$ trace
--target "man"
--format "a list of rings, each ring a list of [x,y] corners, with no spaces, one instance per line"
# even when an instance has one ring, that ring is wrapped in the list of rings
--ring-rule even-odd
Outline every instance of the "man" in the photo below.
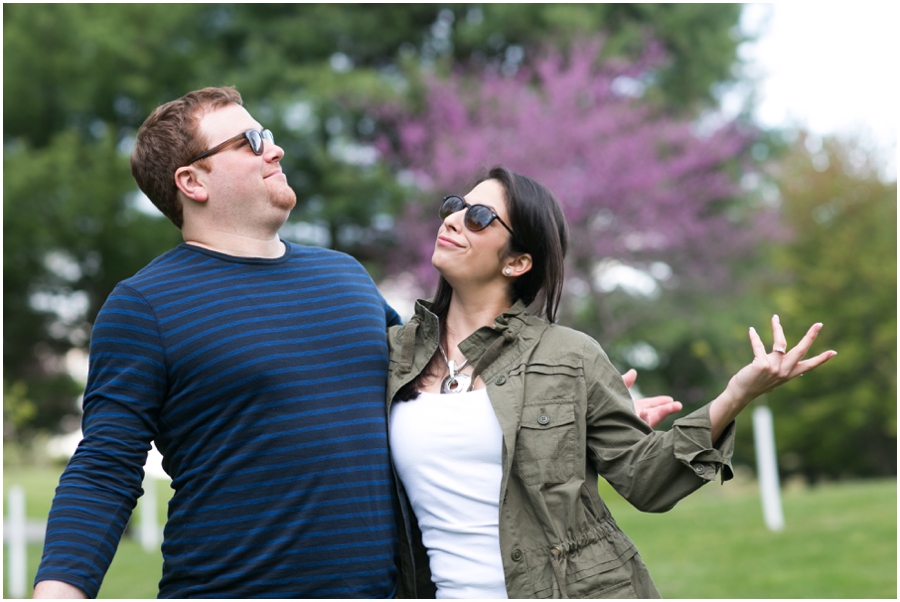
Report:
[[[140,128],[132,158],[132,172],[139,187],[182,232],[185,241],[118,285],[100,311],[92,333],[89,379],[84,396],[83,440],[61,478],[49,519],[43,558],[36,577],[35,598],[95,597],[141,490],[144,463],[151,441],[156,441],[174,489],[165,530],[159,597],[391,597],[396,589],[396,543],[384,408],[387,366],[386,327],[400,322],[363,268],[352,258],[334,251],[285,243],[277,235],[297,200],[279,166],[283,151],[242,106],[241,96],[232,88],[205,88],[157,108]],[[681,406],[665,396],[638,402],[638,413],[652,425]],[[624,375],[629,387],[637,374]]]
[[[159,107],[140,128],[132,158],[132,171],[141,189],[182,232],[185,241],[118,285],[104,305],[92,331],[90,372],[84,399],[83,440],[61,478],[49,519],[42,563],[36,576],[35,597],[95,597],[141,489],[142,467],[151,441],[155,439],[174,487],[162,548],[164,562],[159,597],[391,597],[396,583],[396,543],[384,411],[387,354],[385,327],[400,322],[363,268],[349,256],[328,250],[285,243],[276,235],[297,200],[278,164],[284,152],[242,106],[241,96],[232,88],[206,88]]]

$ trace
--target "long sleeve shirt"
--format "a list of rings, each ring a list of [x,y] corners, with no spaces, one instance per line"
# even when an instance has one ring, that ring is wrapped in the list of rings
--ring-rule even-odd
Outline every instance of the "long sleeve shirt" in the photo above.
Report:
[[[383,407],[388,362],[385,327],[400,322],[361,265],[349,256],[325,249],[287,244],[285,256],[275,259],[233,257],[182,243],[118,285],[103,306],[92,331],[89,377],[84,395],[83,440],[61,478],[49,518],[43,558],[35,581],[54,579],[75,585],[95,597],[141,490],[144,463],[151,441],[155,441],[174,490],[164,534],[160,597],[389,597],[395,589],[397,539],[393,517],[392,483]]]

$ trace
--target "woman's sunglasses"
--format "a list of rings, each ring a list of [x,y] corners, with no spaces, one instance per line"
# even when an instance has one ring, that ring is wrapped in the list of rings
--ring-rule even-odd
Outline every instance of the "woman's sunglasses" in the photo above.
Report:
[[[190,165],[199,160],[210,156],[219,152],[231,144],[243,139],[247,140],[253,153],[258,156],[262,154],[264,149],[264,140],[269,142],[274,143],[274,138],[272,132],[267,129],[260,131],[250,129],[196,156],[188,161],[185,165]]]
[[[467,229],[474,232],[482,231],[490,225],[492,221],[497,220],[514,236],[512,229],[490,208],[482,204],[470,205],[460,197],[455,195],[444,197],[439,213],[442,220],[444,220],[452,214],[467,208],[464,218],[464,223]]]

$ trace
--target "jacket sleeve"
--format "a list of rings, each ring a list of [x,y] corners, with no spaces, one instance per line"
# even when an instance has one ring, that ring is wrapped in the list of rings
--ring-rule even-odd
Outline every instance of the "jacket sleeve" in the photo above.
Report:
[[[92,332],[88,381],[84,396],[83,439],[60,479],[48,521],[43,556],[35,581],[58,580],[79,587],[90,597],[96,596],[136,502],[142,491],[143,467],[152,440],[157,433],[158,414],[166,391],[165,359],[154,315],[141,295],[120,284],[112,293],[99,314]]]
[[[671,509],[680,500],[711,480],[721,471],[723,481],[732,478],[731,457],[733,452],[735,424],[731,422],[717,443],[712,443],[708,404],[675,422],[670,431],[654,431],[635,413],[633,402],[621,376],[595,341],[589,339],[584,348],[584,363],[587,399],[586,416],[587,455],[598,473],[635,507],[645,512],[663,512]]]

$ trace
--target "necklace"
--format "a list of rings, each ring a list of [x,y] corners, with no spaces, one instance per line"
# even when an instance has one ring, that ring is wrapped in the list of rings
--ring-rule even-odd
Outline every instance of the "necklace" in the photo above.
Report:
[[[454,360],[449,360],[439,343],[439,349],[446,363],[449,370],[449,375],[443,379],[441,386],[441,394],[454,394],[468,391],[470,385],[471,379],[469,375],[459,373],[467,364],[468,360],[463,361],[458,367]]]

